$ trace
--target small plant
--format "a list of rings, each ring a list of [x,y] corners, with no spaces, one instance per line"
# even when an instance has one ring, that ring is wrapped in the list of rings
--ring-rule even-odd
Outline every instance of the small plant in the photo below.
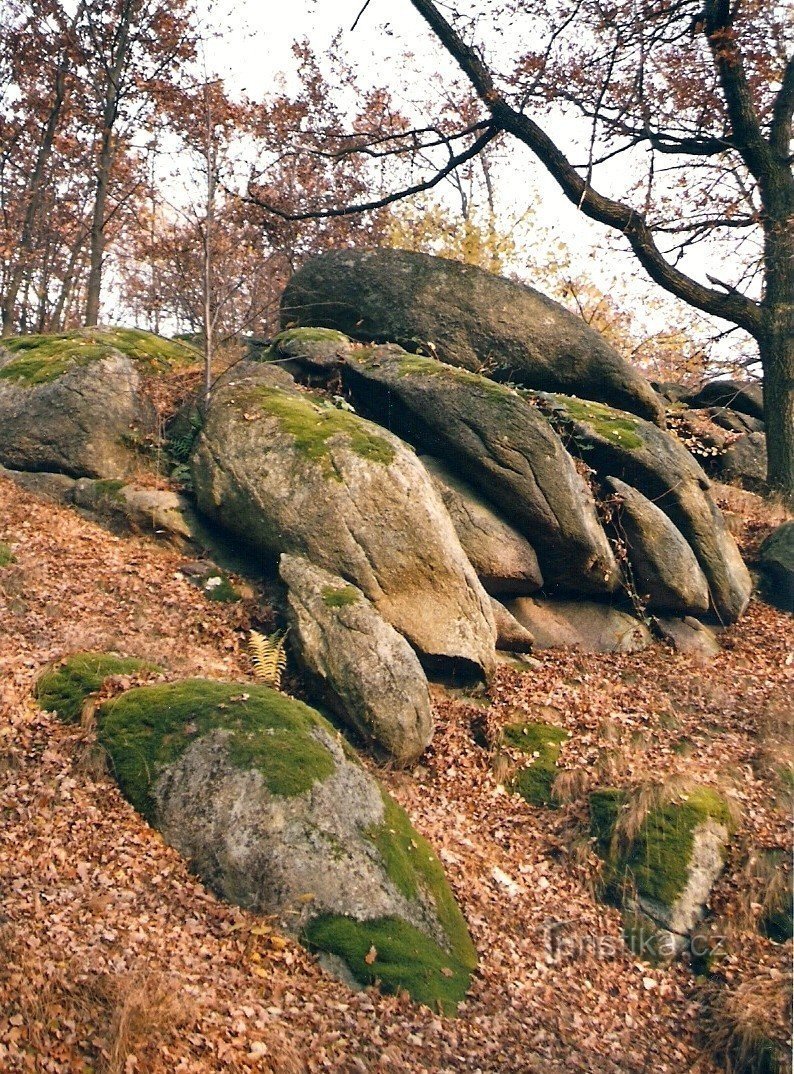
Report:
[[[15,562],[15,557],[13,554],[9,545],[4,542],[0,541],[0,568],[7,567]]]
[[[276,631],[269,635],[265,635],[252,629],[249,634],[248,649],[255,679],[258,683],[280,690],[282,677],[287,664],[286,647],[287,632]]]

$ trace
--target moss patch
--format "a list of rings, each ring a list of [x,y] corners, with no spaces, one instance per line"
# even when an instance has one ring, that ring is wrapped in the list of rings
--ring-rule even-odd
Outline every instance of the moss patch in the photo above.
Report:
[[[323,604],[334,609],[356,604],[360,597],[360,593],[355,587],[351,586],[337,587],[328,586],[323,588],[322,593]]]
[[[601,856],[605,858],[604,892],[611,900],[619,902],[626,883],[633,886],[638,895],[654,900],[668,907],[673,905],[686,886],[695,828],[712,819],[731,828],[730,814],[726,803],[713,789],[702,787],[690,793],[684,800],[669,803],[650,809],[638,834],[625,852],[616,855],[612,846],[615,827],[627,797],[624,791],[603,788],[590,796],[591,833]]]
[[[346,411],[329,406],[323,407],[306,398],[268,387],[257,387],[250,392],[251,400],[268,414],[276,418],[284,431],[292,437],[299,452],[308,459],[321,465],[327,476],[342,481],[341,476],[336,472],[330,452],[332,439],[343,436],[352,451],[366,460],[388,466],[395,459],[395,450],[387,440],[373,431],[371,427],[360,418]]]
[[[624,412],[613,409],[605,405],[565,396],[555,395],[554,399],[569,418],[589,425],[598,436],[612,444],[631,450],[641,449],[645,445],[639,433],[641,423]]]
[[[0,568],[7,567],[15,562],[15,557],[12,552],[10,546],[4,542],[0,541]]]
[[[272,794],[288,797],[303,793],[335,772],[333,754],[310,733],[319,728],[336,738],[335,733],[315,710],[268,687],[195,679],[169,684],[136,688],[105,704],[99,712],[99,738],[111,757],[119,784],[133,805],[147,818],[152,818],[154,805],[149,792],[162,769],[175,761],[191,742],[216,729],[230,730],[229,757],[237,767],[258,769]]]
[[[0,368],[0,378],[33,387],[54,381],[70,368],[101,360],[118,351],[143,364],[148,371],[153,373],[166,372],[173,368],[193,365],[201,359],[199,353],[186,344],[136,329],[112,328],[96,328],[49,335],[34,335],[14,337],[3,341],[2,348],[14,355],[13,359]]]
[[[114,675],[127,675],[144,672],[154,672],[161,670],[154,664],[135,658],[100,652],[81,652],[73,655],[66,660],[46,670],[38,679],[35,694],[40,708],[46,711],[56,712],[62,721],[71,723],[79,720],[83,705],[88,696],[98,691],[107,677]]]
[[[398,365],[398,375],[402,377],[412,376],[419,377],[433,377],[472,387],[478,390],[489,398],[500,402],[517,400],[518,396],[511,388],[496,382],[489,378],[462,368],[452,366],[427,356],[409,353],[402,354],[392,353],[388,359]],[[371,349],[365,349],[354,356],[365,366],[376,366],[382,362],[383,358]]]
[[[566,731],[550,724],[534,722],[508,724],[502,730],[502,739],[505,745],[529,755],[530,759],[511,779],[508,786],[532,805],[547,806],[553,804],[552,788],[556,775],[556,764],[560,754],[562,744],[569,738]]]
[[[465,996],[470,981],[470,970],[415,927],[396,917],[386,917],[362,922],[346,916],[329,914],[316,917],[305,930],[305,939],[310,948],[335,954],[346,962],[356,979],[365,984],[378,983],[385,992],[408,991],[413,999],[445,1014],[452,1015]]]
[[[433,899],[438,918],[449,941],[451,953],[462,966],[474,969],[477,963],[477,954],[469,935],[464,917],[452,893],[441,865],[433,850],[424,838],[415,831],[406,812],[387,794],[383,792],[384,818],[381,824],[369,829],[366,834],[377,850],[387,874],[401,893],[410,899],[415,899],[422,890]]]
[[[282,345],[286,346],[292,343],[349,343],[349,338],[343,333],[333,329],[318,327],[291,328],[277,335],[273,341],[273,349],[278,350]]]

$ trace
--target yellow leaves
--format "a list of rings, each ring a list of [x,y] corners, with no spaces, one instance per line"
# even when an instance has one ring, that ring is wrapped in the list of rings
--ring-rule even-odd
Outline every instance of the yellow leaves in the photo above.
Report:
[[[377,951],[376,946],[372,945],[367,953],[364,958],[364,962],[368,965],[372,965],[375,961],[377,957]]]

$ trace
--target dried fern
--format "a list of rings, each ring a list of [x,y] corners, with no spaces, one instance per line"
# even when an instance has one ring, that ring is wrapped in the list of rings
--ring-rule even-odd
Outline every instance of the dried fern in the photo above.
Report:
[[[252,629],[249,633],[248,649],[255,680],[260,683],[278,690],[281,688],[281,679],[287,663],[286,646],[286,633],[277,631],[269,635],[265,635]]]

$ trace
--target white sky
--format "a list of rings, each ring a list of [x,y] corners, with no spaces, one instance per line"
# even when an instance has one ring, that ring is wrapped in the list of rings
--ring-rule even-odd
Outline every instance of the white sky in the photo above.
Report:
[[[228,84],[256,101],[279,89],[281,79],[289,89],[295,86],[294,65],[290,50],[292,41],[306,37],[319,58],[341,30],[344,55],[363,85],[385,85],[400,105],[407,103],[404,93],[417,84],[421,98],[424,78],[456,69],[407,0],[371,0],[355,31],[350,31],[364,0],[208,0],[198,0],[208,28],[220,31],[220,38],[211,42],[208,62]],[[609,230],[588,220],[569,203],[554,182],[534,160],[528,150],[513,141],[509,167],[497,174],[497,189],[505,220],[517,220],[534,204],[534,220],[541,225],[542,242],[562,241],[572,253],[572,271],[588,276],[600,289],[629,295],[630,312],[652,332],[670,325],[683,308],[648,280],[629,252],[621,253],[621,243]],[[536,255],[543,260],[546,250],[534,250],[531,233],[514,268],[527,283],[533,283],[532,263]],[[705,282],[706,263],[698,256],[681,266]],[[409,67],[404,58],[406,50],[414,55]],[[658,301],[660,310],[649,310]]]

